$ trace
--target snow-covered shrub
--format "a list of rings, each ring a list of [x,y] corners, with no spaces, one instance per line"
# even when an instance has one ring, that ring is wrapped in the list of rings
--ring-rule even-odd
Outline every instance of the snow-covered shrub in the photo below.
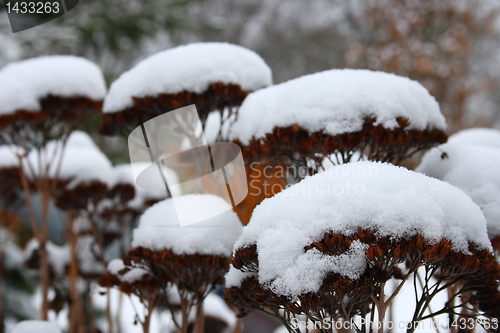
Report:
[[[15,152],[19,162],[19,173],[29,213],[32,230],[39,243],[42,296],[41,319],[47,319],[49,304],[48,295],[50,280],[50,275],[46,244],[48,238],[49,208],[59,169],[58,167],[67,138],[86,118],[99,112],[106,90],[105,82],[101,70],[93,63],[85,59],[72,56],[47,56],[21,61],[7,65],[0,70],[0,139],[3,144],[17,145],[23,148]],[[31,190],[26,178],[30,178],[35,189],[40,194],[41,214],[39,228],[31,196]],[[45,147],[52,141],[53,147]],[[27,154],[36,157],[30,159]]]
[[[93,63],[83,58],[71,56],[43,56],[9,64],[0,70],[0,127],[2,131],[1,138],[4,142],[20,145],[26,148],[39,147],[49,140],[60,138],[68,134],[78,126],[90,115],[97,113],[100,109],[106,90],[104,79],[100,69]]]
[[[443,142],[447,139],[444,132],[445,120],[436,101],[422,85],[407,78],[381,72],[345,69],[326,71],[305,76],[251,93],[240,108],[237,119],[231,128],[229,137],[241,146],[246,161],[262,161],[266,159],[280,162],[285,165],[313,166],[313,172],[317,171],[327,157],[334,164],[348,163],[354,159],[364,159],[397,163],[419,151]]]
[[[123,74],[112,84],[103,105],[104,121],[101,131],[105,134],[115,134],[126,133],[148,120],[167,112],[188,105],[195,104],[203,125],[211,111],[219,111],[222,117],[226,108],[237,108],[242,102],[248,93],[271,84],[271,71],[262,58],[252,51],[239,46],[226,43],[195,43],[166,50],[149,57],[127,72]]]
[[[290,330],[290,320],[300,315],[312,321],[324,321],[351,320],[359,317],[368,319],[371,313],[378,313],[378,322],[384,323],[386,310],[405,283],[414,283],[416,304],[411,318],[405,318],[410,324],[441,313],[453,314],[464,303],[472,304],[476,315],[481,313],[490,318],[498,317],[500,296],[498,289],[500,268],[493,255],[486,229],[486,221],[479,207],[460,190],[444,182],[389,164],[370,162],[359,162],[333,167],[324,172],[305,179],[265,201],[255,209],[252,218],[235,245],[232,267],[226,277],[225,299],[244,315],[253,310],[258,309],[279,317]],[[429,309],[429,301],[452,285],[456,287],[456,293],[452,297],[456,307],[450,302],[437,309]],[[397,287],[394,291],[387,287],[390,280],[397,282]],[[356,327],[363,331],[372,330],[368,326]],[[423,287],[419,292],[418,282],[421,278]],[[415,324],[408,331],[416,329]]]
[[[421,163],[416,170],[430,176],[447,182],[461,189],[482,209],[487,221],[488,234],[496,251],[500,251],[500,175],[498,171],[500,167],[500,131],[489,129],[478,129],[465,130],[450,137],[449,142],[432,149],[424,155]]]
[[[100,284],[105,287],[118,286],[122,292],[137,295],[150,313],[142,323],[144,332],[148,331],[151,312],[162,302],[173,311],[166,292],[173,287],[177,291],[180,305],[181,320],[177,321],[173,318],[176,329],[182,333],[189,323],[188,317],[193,308],[197,309],[197,317],[201,319],[201,304],[206,296],[217,286],[224,282],[224,276],[229,268],[234,243],[241,233],[242,226],[237,216],[223,199],[217,196],[200,194],[177,197],[174,207],[173,199],[167,199],[158,203],[147,209],[141,217],[139,227],[134,230],[132,248],[123,261],[113,260],[108,266],[108,273],[100,279]],[[181,227],[175,210],[183,210],[191,214],[204,216],[212,210],[217,212],[221,211],[221,206],[228,211],[191,226]]]

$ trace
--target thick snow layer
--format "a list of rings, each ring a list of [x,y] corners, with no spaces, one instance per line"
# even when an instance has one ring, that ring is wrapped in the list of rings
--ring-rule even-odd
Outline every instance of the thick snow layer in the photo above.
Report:
[[[212,255],[231,256],[234,243],[241,233],[242,226],[236,214],[222,198],[212,195],[197,194],[199,195],[186,195],[175,198],[176,203],[170,198],[160,202],[147,209],[140,219],[139,227],[134,230],[133,235],[132,247],[145,247],[155,251],[170,249],[178,255],[194,253]],[[211,210],[220,211],[221,206],[228,209],[226,212],[190,226],[181,227],[176,212],[176,207],[197,216],[201,214],[210,213]]]
[[[228,84],[237,84],[247,91],[253,91],[262,87],[270,85],[272,81],[270,69],[259,55],[252,51],[239,46],[226,43],[195,43],[166,50],[151,56],[120,76],[111,86],[103,106],[103,112],[117,112],[133,105],[132,97],[154,96],[163,93],[173,94],[185,91],[200,93],[206,90],[211,83],[220,82]]]
[[[103,75],[99,67],[86,59],[73,56],[43,56],[9,64],[0,70],[0,114],[10,114],[18,110],[41,111],[40,100],[49,95],[65,97],[85,97],[95,100],[102,100],[106,93],[106,87]]]
[[[489,147],[485,145],[463,144],[463,142],[486,143],[494,141],[487,141],[473,140],[479,136],[469,138],[472,140],[461,140],[467,138],[464,136],[459,136],[460,140],[452,140],[448,143],[435,148],[425,154],[417,170],[430,176],[447,182],[463,190],[466,194],[470,196],[475,203],[480,206],[486,218],[487,222],[488,233],[491,238],[500,235],[500,174],[498,171],[500,168],[500,148]],[[443,152],[448,157],[442,158]]]
[[[27,321],[23,321],[14,326],[10,332],[11,333],[31,333],[35,332],[40,333],[62,333],[59,329],[54,323],[45,321],[33,320],[29,320]]]
[[[232,140],[237,139],[246,144],[254,137],[258,139],[271,132],[276,127],[285,127],[296,124],[311,132],[322,131],[327,134],[334,135],[360,131],[365,117],[376,117],[376,125],[382,125],[389,130],[399,126],[396,121],[397,117],[407,118],[410,122],[410,129],[423,130],[427,128],[445,129],[446,124],[438,104],[425,88],[415,81],[388,73],[365,70],[343,69],[345,70],[331,70],[305,76],[251,93],[245,100],[240,108],[237,120],[231,128],[230,136]]]
[[[493,147],[500,148],[500,131],[495,129],[485,128],[472,128],[470,129],[463,130],[449,137],[448,143],[459,144],[474,144],[484,146],[488,146]]]
[[[106,183],[112,178],[112,166],[110,161],[99,149],[93,142],[89,135],[83,132],[78,131],[71,134],[63,150],[61,141],[51,141],[42,149],[40,154],[35,150],[31,151],[27,156],[28,164],[25,168],[30,178],[34,178],[31,169],[38,178],[41,175],[48,174],[50,178],[68,179],[72,179],[67,188],[72,188],[82,183],[95,180]],[[42,172],[39,171],[39,165],[42,165]],[[48,172],[45,170],[49,165]]]
[[[353,242],[349,250],[337,256],[325,256],[314,250],[304,251],[304,247],[321,239],[326,232],[352,234],[361,229],[371,230],[380,236],[391,236],[398,240],[419,234],[427,241],[433,243],[445,238],[453,242],[453,250],[468,253],[468,241],[473,242],[481,249],[492,249],[486,231],[486,221],[479,207],[464,193],[452,185],[394,165],[371,162],[359,162],[337,166],[317,175],[307,178],[272,197],[265,200],[255,209],[249,224],[244,228],[241,236],[235,244],[235,249],[252,244],[257,244],[259,267],[259,282],[270,287],[275,293],[289,295],[317,291],[326,272],[335,272],[355,280],[365,269],[365,243]],[[231,285],[239,285],[238,278],[231,277]]]

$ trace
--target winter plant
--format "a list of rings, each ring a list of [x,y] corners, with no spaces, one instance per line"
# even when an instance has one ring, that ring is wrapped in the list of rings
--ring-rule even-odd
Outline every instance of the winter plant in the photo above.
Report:
[[[500,177],[497,170],[500,163],[500,131],[489,129],[478,128],[458,132],[450,137],[448,143],[439,146],[426,153],[416,170],[430,176],[447,182],[461,189],[482,209],[487,221],[488,235],[498,256],[500,249]]]
[[[439,333],[441,319],[475,330],[496,331],[500,317],[500,273],[499,180],[496,170],[499,164],[500,134],[497,130],[479,129],[462,131],[446,139],[446,121],[434,96],[438,89],[398,75],[364,69],[331,69],[272,85],[271,70],[260,56],[248,49],[227,43],[195,43],[169,49],[144,59],[113,82],[107,94],[101,69],[83,58],[68,56],[41,57],[6,65],[0,72],[0,279],[22,264],[40,270],[40,319],[68,317],[61,328],[69,333],[103,332],[124,333],[120,317],[124,306],[132,307],[134,314],[124,318],[129,324],[138,323],[143,332],[192,333],[241,333],[244,328],[234,312],[241,318],[255,310],[274,316],[284,325],[280,332],[311,333],[341,332],[382,333],[395,329],[394,315],[404,303],[404,331],[415,332],[429,324]],[[185,185],[205,175],[205,159],[178,154],[195,147],[214,153],[219,140],[240,146],[246,166],[249,195],[237,207],[201,187]],[[114,166],[89,135],[77,129],[93,115],[102,116],[100,134],[125,137],[140,128],[149,159]],[[346,56],[346,63],[367,62],[366,68],[407,68],[413,78],[428,70],[426,59],[443,54],[410,42],[406,48],[420,51],[419,62],[399,64],[384,49],[385,62],[375,63],[372,58],[383,46],[358,50],[354,44]],[[170,111],[195,105],[199,122],[155,123],[156,116],[179,115]],[[26,321],[13,326],[11,333],[40,332],[60,333],[53,323]],[[140,187],[137,170],[144,171],[154,163],[162,168],[155,189]],[[62,241],[49,240],[50,207],[65,218]],[[366,19],[378,30],[377,13],[395,20],[391,12],[374,4],[366,4]],[[16,214],[20,206],[27,206],[32,235],[17,239],[24,227]],[[105,319],[97,317],[96,299],[103,299]],[[427,150],[416,173],[401,166],[411,166]],[[406,35],[425,34],[418,20],[407,23],[419,29]],[[442,70],[440,80],[451,81],[454,73]],[[201,222],[181,227],[182,216]],[[452,16],[469,17],[459,9],[446,11]],[[457,35],[438,45],[456,45]],[[171,164],[162,163],[171,152],[177,157]],[[151,137],[145,123],[158,125]],[[214,291],[223,289],[223,285],[226,305]],[[395,24],[388,27],[393,34],[403,28]],[[163,326],[158,329],[154,317],[160,315]],[[224,182],[229,190],[243,185]],[[0,287],[0,296],[14,293]],[[456,327],[450,327],[449,333],[462,332]],[[211,172],[218,165],[211,157]]]
[[[134,230],[132,248],[123,260],[114,260],[108,266],[108,273],[99,280],[102,286],[118,286],[122,292],[138,296],[147,311],[142,318],[137,314],[145,333],[149,333],[150,320],[154,309],[163,304],[170,312],[177,333],[188,333],[190,314],[195,309],[197,318],[193,332],[204,332],[203,301],[207,295],[223,282],[225,274],[228,270],[234,243],[241,232],[241,223],[229,204],[218,196],[198,194],[200,195],[187,195],[176,198],[175,207],[173,199],[167,199],[152,206],[141,216],[139,227]],[[222,206],[227,212],[194,225],[181,228],[176,212],[180,210],[189,211],[193,214],[203,215],[219,211]],[[172,291],[176,295],[180,315],[178,317],[169,295]],[[197,207],[195,212],[192,207]]]
[[[479,207],[461,191],[449,184],[393,165],[370,162],[358,162],[334,167],[322,173],[308,178],[265,201],[255,209],[252,218],[235,245],[232,267],[226,278],[225,300],[239,309],[241,316],[257,309],[278,317],[290,332],[300,332],[300,328],[290,324],[300,316],[306,317],[321,332],[335,332],[336,322],[347,323],[346,328],[360,332],[382,332],[391,328],[386,321],[387,309],[407,282],[413,284],[415,302],[411,317],[407,319],[407,332],[414,332],[421,321],[443,314],[456,316],[466,305],[472,316],[481,314],[493,321],[498,320],[500,266],[496,262],[486,230],[486,221]],[[431,308],[431,301],[440,293],[446,293],[449,286],[455,286],[455,292],[447,303],[438,308]]]
[[[48,238],[48,217],[49,207],[55,187],[54,173],[58,174],[60,161],[68,135],[85,119],[99,110],[106,91],[105,84],[101,71],[96,65],[85,59],[71,56],[52,56],[31,59],[7,65],[0,72],[1,95],[0,120],[0,139],[3,144],[14,145],[21,148],[12,152],[18,159],[19,173],[29,211],[32,231],[39,242],[40,268],[42,295],[41,319],[48,320],[49,301],[48,296],[50,280],[46,245]],[[40,198],[42,211],[40,221],[36,219],[31,194],[30,181]],[[55,147],[46,150],[45,146],[53,139]],[[30,153],[36,156],[35,161],[26,157]]]

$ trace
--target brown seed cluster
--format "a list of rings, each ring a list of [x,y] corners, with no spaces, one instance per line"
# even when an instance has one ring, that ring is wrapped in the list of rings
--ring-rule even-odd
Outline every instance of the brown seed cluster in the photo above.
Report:
[[[364,154],[368,160],[398,163],[419,151],[430,148],[436,145],[446,142],[447,136],[443,131],[436,129],[416,130],[408,128],[410,124],[408,120],[403,118],[396,118],[399,126],[393,129],[388,129],[380,125],[375,125],[376,118],[366,118],[361,130],[357,132],[340,134],[334,136],[326,134],[321,131],[311,133],[296,124],[286,127],[275,127],[272,132],[261,138],[253,138],[248,145],[244,145],[238,140],[234,141],[241,147],[246,162],[261,161],[273,161],[280,164],[291,165],[299,163],[306,158],[316,162],[320,165],[324,158],[333,154],[340,156],[339,160],[332,161],[336,164],[348,163],[355,154]]]
[[[0,115],[0,130],[10,126],[17,127],[23,124],[29,124],[33,126],[47,126],[59,123],[71,123],[78,122],[78,125],[86,118],[93,114],[97,114],[100,110],[102,105],[102,101],[95,101],[85,97],[71,97],[71,98],[50,95],[40,100],[41,110],[35,112],[27,110],[18,110],[11,114]]]
[[[134,267],[142,268],[151,273],[148,276],[154,277],[155,281],[154,288],[160,288],[165,291],[168,286],[174,285],[180,290],[185,290],[195,295],[198,300],[201,300],[218,285],[224,283],[224,276],[229,268],[230,258],[221,256],[198,254],[181,255],[175,254],[171,249],[165,249],[161,251],[155,251],[142,247],[138,247],[130,250],[127,257],[124,259],[124,263],[128,270]],[[104,287],[118,286],[122,291],[130,293],[134,287],[140,291],[143,287],[142,282],[134,283],[131,285],[125,284],[118,277],[113,275],[108,272],[98,281]],[[147,288],[153,288],[148,285]]]
[[[105,135],[128,135],[134,128],[147,121],[166,112],[174,110],[188,105],[195,104],[202,124],[204,125],[209,113],[216,110],[222,111],[226,107],[235,107],[241,104],[249,92],[245,91],[237,84],[225,84],[221,82],[212,83],[212,84],[201,94],[185,91],[175,94],[160,94],[155,96],[137,97],[133,97],[133,106],[117,112],[104,114],[102,127],[100,128],[100,132]]]
[[[19,174],[19,168],[15,167],[10,167],[6,168],[0,168],[0,191],[2,204],[6,207],[11,207],[17,203],[19,203],[23,195],[22,192],[22,186]]]
[[[462,293],[469,292],[473,294],[469,302],[489,318],[498,318],[500,314],[500,295],[499,291],[500,267],[493,255],[485,250],[478,250],[474,244],[469,244],[470,255],[452,250],[452,244],[449,240],[443,239],[436,243],[428,243],[419,234],[403,239],[396,239],[386,236],[382,237],[370,230],[360,230],[349,236],[338,233],[326,233],[321,240],[310,244],[304,248],[304,253],[311,249],[315,249],[326,255],[339,255],[348,250],[353,241],[358,240],[369,246],[365,253],[367,266],[366,271],[355,281],[336,273],[330,273],[325,276],[317,292],[298,295],[291,297],[276,294],[268,288],[260,284],[256,275],[245,278],[239,287],[231,287],[225,290],[224,297],[228,303],[238,308],[240,315],[243,316],[256,309],[273,313],[282,319],[291,314],[299,314],[319,318],[326,313],[332,318],[337,319],[341,318],[348,319],[357,314],[365,315],[374,309],[372,301],[380,294],[380,289],[386,281],[392,279],[404,281],[419,268],[425,267],[433,277],[443,284],[459,283],[462,287]],[[245,272],[259,273],[257,250],[256,244],[236,249],[232,262],[235,268]],[[278,312],[281,308],[285,312]]]

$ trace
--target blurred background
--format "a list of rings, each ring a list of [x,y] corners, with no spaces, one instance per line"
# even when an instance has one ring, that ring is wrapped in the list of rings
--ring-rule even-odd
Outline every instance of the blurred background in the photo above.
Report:
[[[450,134],[462,128],[477,126],[500,127],[500,0],[494,0],[324,0],[304,1],[250,0],[240,1],[218,0],[81,0],[77,6],[67,14],[46,24],[13,34],[2,2],[0,9],[0,66],[16,60],[47,54],[72,54],[85,57],[97,63],[103,70],[109,83],[142,59],[154,53],[177,45],[200,41],[226,41],[244,46],[258,52],[273,70],[274,83],[279,83],[302,75],[333,68],[366,68],[394,73],[418,80],[435,96],[448,120]]]

